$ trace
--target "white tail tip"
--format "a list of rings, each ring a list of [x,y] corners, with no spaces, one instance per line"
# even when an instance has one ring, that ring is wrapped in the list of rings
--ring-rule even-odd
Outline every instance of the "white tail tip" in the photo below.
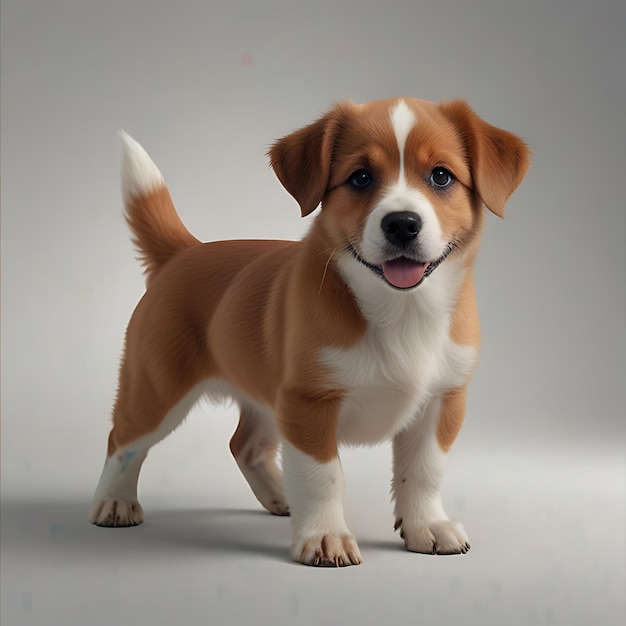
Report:
[[[142,146],[128,134],[123,131],[119,131],[122,144],[121,183],[123,200],[127,202],[132,198],[151,192],[166,184],[161,173]]]

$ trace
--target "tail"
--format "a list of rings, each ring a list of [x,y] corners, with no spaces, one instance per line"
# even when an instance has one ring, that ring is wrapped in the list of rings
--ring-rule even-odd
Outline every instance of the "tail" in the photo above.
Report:
[[[123,150],[122,157],[121,185],[126,217],[133,234],[133,242],[138,250],[149,282],[154,273],[176,254],[201,243],[186,228],[178,216],[163,177],[161,173],[141,145],[126,133],[120,132]]]

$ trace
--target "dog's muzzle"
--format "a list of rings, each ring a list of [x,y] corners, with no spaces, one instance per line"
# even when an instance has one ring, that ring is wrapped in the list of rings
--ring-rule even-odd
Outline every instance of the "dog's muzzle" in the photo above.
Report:
[[[350,245],[348,249],[352,256],[371,271],[382,279],[393,288],[404,291],[414,288],[422,284],[449,255],[455,248],[454,243],[450,242],[440,257],[434,261],[425,263],[403,256],[398,257],[384,262],[380,265],[371,264],[360,256],[354,247]]]

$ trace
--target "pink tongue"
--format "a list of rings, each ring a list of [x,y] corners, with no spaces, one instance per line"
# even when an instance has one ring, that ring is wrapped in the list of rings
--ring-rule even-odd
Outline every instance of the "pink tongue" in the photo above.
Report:
[[[404,289],[416,286],[422,279],[429,263],[419,263],[403,257],[391,261],[383,262],[382,268],[385,279],[393,286]]]

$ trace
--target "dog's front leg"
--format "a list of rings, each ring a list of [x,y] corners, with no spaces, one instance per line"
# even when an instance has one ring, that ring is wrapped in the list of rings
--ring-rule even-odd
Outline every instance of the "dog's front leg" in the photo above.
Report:
[[[356,540],[346,525],[343,508],[344,478],[341,463],[337,452],[336,433],[336,414],[339,404],[338,399],[310,399],[301,393],[284,395],[280,420],[283,439],[282,459],[285,489],[290,508],[292,533],[291,550],[291,559],[308,565],[327,566],[343,566],[360,564],[362,560]]]
[[[407,549],[414,552],[434,554],[455,554],[468,552],[470,546],[468,537],[462,525],[449,519],[442,505],[440,494],[440,486],[447,458],[447,450],[454,440],[462,422],[465,406],[465,389],[457,389],[431,402],[422,416],[408,429],[395,437],[393,443],[393,491],[395,502],[396,529],[400,529]]]
[[[292,530],[291,555],[292,560],[311,565],[319,565],[342,566],[361,563],[362,559],[356,540],[345,523],[343,509],[344,479],[342,467],[338,456],[326,462],[321,462],[285,441],[283,447],[283,466],[287,498],[290,505]]]

